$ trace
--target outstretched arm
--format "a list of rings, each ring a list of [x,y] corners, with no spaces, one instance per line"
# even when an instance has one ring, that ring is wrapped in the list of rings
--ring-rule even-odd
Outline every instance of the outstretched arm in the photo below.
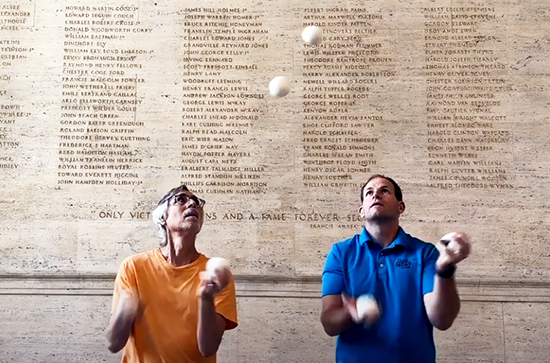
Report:
[[[220,346],[225,331],[237,327],[237,311],[236,302],[235,285],[233,277],[229,270],[217,272],[216,277],[206,272],[201,272],[201,284],[198,291],[199,320],[197,331],[197,337],[200,353],[206,357],[211,356],[216,354]]]
[[[130,336],[132,327],[139,308],[139,302],[130,292],[122,292],[115,311],[111,316],[110,322],[107,331],[108,348],[112,353],[116,353],[124,348]]]
[[[213,295],[212,297],[199,297],[199,315],[197,335],[199,349],[202,355],[205,357],[211,356],[217,353],[226,327],[226,322],[224,318],[216,312]]]
[[[424,301],[427,315],[433,326],[440,330],[447,330],[452,326],[459,313],[461,305],[454,275],[456,264],[468,257],[470,250],[470,243],[467,236],[462,233],[450,233],[442,238],[436,245],[429,257],[426,264],[424,280],[427,286],[431,285],[427,279],[433,279],[433,291],[429,292],[425,290]]]
[[[107,332],[108,347],[109,351],[116,353],[124,348],[130,336],[134,321],[142,308],[139,299],[134,265],[130,259],[126,259],[121,265],[116,277],[113,295],[112,309],[112,313]]]
[[[345,284],[339,250],[337,246],[333,245],[327,257],[323,271],[322,282],[322,306],[320,319],[325,332],[330,336],[337,336],[353,324],[353,308],[349,308],[355,304],[347,304],[348,300],[344,299],[343,293],[345,289]]]
[[[344,301],[342,295],[328,295],[322,297],[322,305],[321,322],[326,333],[330,336],[336,336],[340,334],[354,323],[353,313],[348,305]]]
[[[454,322],[460,310],[460,300],[454,278],[443,278],[436,275],[434,282],[434,288],[433,292],[424,295],[424,303],[428,317],[433,326],[442,331],[450,328]]]

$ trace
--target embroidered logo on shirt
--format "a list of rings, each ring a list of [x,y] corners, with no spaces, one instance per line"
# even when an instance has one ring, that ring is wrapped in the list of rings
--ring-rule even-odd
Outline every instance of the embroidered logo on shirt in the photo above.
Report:
[[[398,259],[396,262],[396,267],[403,268],[411,268],[412,264],[412,262],[408,260],[404,259]]]

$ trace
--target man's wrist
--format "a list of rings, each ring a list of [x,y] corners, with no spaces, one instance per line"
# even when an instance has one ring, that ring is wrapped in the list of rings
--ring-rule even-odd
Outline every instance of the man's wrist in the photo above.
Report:
[[[200,295],[200,298],[201,302],[212,303],[214,302],[214,295],[212,294],[204,294],[204,293]]]
[[[451,265],[441,268],[436,268],[436,272],[437,276],[438,276],[445,279],[450,279],[454,278],[456,267],[455,265]]]

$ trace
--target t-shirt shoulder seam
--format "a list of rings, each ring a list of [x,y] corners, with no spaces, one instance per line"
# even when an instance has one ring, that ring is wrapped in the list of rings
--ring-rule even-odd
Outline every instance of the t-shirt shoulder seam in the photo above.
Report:
[[[147,250],[149,251],[144,251],[136,253],[127,257],[124,261],[127,263],[134,263],[137,261],[150,259],[155,257],[155,250]]]

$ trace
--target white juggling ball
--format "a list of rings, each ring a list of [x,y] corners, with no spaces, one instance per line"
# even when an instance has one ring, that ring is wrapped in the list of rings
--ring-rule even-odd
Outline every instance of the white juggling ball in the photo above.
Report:
[[[451,241],[446,247],[446,248],[454,253],[458,252],[460,249],[460,244],[455,240],[451,240]]]
[[[223,270],[225,269],[230,270],[230,265],[229,261],[223,258],[219,257],[213,257],[208,260],[206,266],[206,270],[209,272],[214,273],[217,271]]]
[[[368,295],[362,295],[357,298],[356,305],[358,316],[361,320],[362,319],[368,318],[368,320],[375,320],[379,316],[380,312],[378,305],[376,301],[373,296],[366,294]]]
[[[465,242],[469,245],[471,242],[469,236],[463,233],[460,234],[456,232],[453,232],[448,234],[441,238],[441,242],[445,245],[447,249],[452,251],[453,252],[457,252],[461,249],[461,245],[456,241],[456,238],[459,237]]]
[[[287,95],[290,91],[290,80],[288,77],[284,76],[279,76],[272,79],[269,84],[269,91],[272,96],[278,97],[282,97]]]
[[[301,36],[302,36],[303,41],[309,44],[314,45],[318,44],[321,39],[322,35],[322,31],[319,27],[312,25],[311,26],[307,26],[302,32]]]

